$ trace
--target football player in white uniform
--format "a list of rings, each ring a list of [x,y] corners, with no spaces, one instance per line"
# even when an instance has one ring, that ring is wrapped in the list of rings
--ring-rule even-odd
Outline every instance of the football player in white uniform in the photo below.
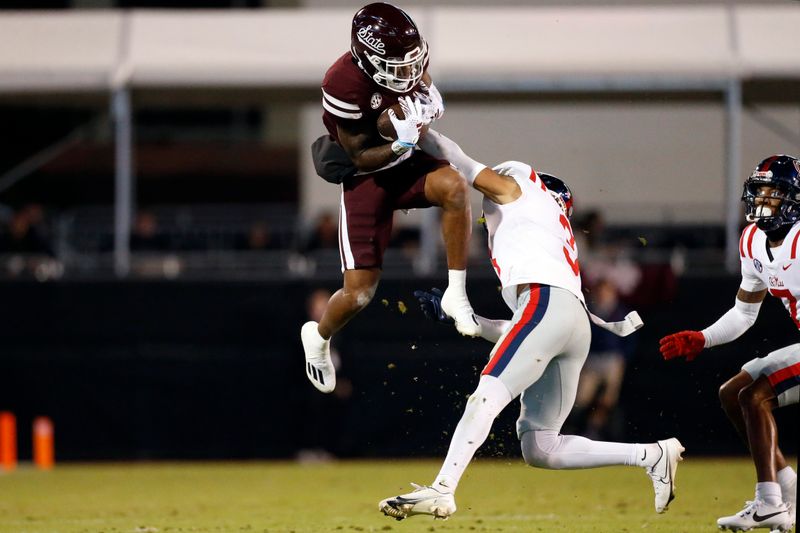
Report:
[[[751,223],[743,231],[739,245],[742,279],[733,307],[716,322],[702,331],[682,331],[660,339],[660,350],[666,360],[684,355],[691,362],[703,349],[733,341],[749,329],[756,320],[762,302],[768,292],[781,300],[796,325],[800,327],[797,300],[800,295],[800,266],[793,266],[798,258],[800,234],[800,160],[784,155],[774,155],[762,161],[745,182],[742,199],[746,207],[746,220]],[[720,393],[722,407],[738,432],[748,445],[755,464],[757,479],[755,497],[736,515],[719,518],[718,527],[735,531],[769,527],[775,531],[788,531],[795,521],[796,507],[797,474],[787,463],[777,444],[777,428],[771,411],[775,408],[797,403],[800,392],[800,344],[793,344],[746,363],[738,374],[721,386]]]
[[[421,142],[423,150],[456,166],[472,186],[484,195],[483,205],[492,263],[502,285],[502,296],[514,314],[510,321],[479,318],[480,336],[495,343],[489,360],[454,432],[446,459],[431,486],[417,486],[414,492],[385,499],[379,503],[379,510],[399,520],[411,515],[424,514],[447,519],[456,509],[454,494],[461,477],[477,449],[486,440],[495,417],[517,396],[521,396],[521,412],[516,426],[526,464],[549,469],[576,469],[615,465],[643,466],[652,480],[655,491],[655,508],[658,513],[665,511],[673,496],[675,473],[684,447],[674,438],[647,444],[635,444],[593,441],[580,436],[560,435],[560,430],[574,403],[579,375],[590,346],[590,325],[582,294],[576,245],[568,217],[572,210],[571,194],[563,182],[553,177],[548,178],[555,192],[548,189],[541,176],[527,164],[511,161],[490,169],[468,157],[457,144],[431,129]],[[631,332],[636,328],[622,322],[604,326]]]

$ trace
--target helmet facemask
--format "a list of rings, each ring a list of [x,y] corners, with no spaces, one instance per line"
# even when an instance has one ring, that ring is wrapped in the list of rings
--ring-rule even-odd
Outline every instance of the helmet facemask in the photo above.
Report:
[[[556,201],[567,218],[571,218],[572,212],[572,207],[570,204],[569,207],[560,193],[550,190],[548,191],[551,195]]]
[[[421,45],[408,52],[403,58],[384,58],[377,54],[372,54],[368,51],[362,52],[371,66],[374,72],[370,75],[375,83],[394,92],[403,93],[410,91],[419,83],[422,78],[428,55],[428,49],[425,41],[421,39]]]

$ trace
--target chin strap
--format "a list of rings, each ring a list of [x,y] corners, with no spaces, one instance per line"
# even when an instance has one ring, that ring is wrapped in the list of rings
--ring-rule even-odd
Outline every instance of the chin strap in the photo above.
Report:
[[[769,231],[764,231],[770,241],[775,242],[782,241],[786,236],[789,232],[793,226],[793,224],[786,224],[776,229]]]

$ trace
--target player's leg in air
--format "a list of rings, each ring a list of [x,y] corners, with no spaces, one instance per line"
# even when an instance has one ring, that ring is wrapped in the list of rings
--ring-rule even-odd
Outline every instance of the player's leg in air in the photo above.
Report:
[[[394,211],[398,209],[425,208],[437,205],[443,209],[442,225],[447,252],[449,284],[444,296],[448,303],[447,312],[456,320],[456,326],[463,335],[477,335],[479,330],[465,288],[468,242],[471,231],[470,220],[470,208],[465,181],[452,167],[423,153],[418,153],[402,165],[371,175],[353,176],[343,186],[339,225],[341,258],[344,275],[344,286],[332,296],[320,322],[308,322],[301,328],[301,338],[305,352],[307,377],[318,390],[328,393],[334,390],[336,377],[329,351],[330,338],[346,325],[352,318],[368,305],[375,293],[380,278],[383,255],[390,239]]]
[[[330,337],[338,331],[351,319],[369,304],[377,288],[381,272],[379,268],[345,270],[343,287],[333,294],[319,323],[312,321],[306,322],[301,329],[301,339],[305,350],[307,375],[316,388],[323,392],[328,393],[334,390],[336,382],[335,370],[330,354]]]
[[[419,513],[445,519],[456,510],[454,494],[461,477],[476,451],[485,440],[496,417],[516,397],[522,393],[522,409],[517,428],[525,461],[532,466],[554,469],[572,469],[616,465],[642,466],[651,478],[656,492],[655,504],[657,512],[663,512],[673,497],[675,472],[683,448],[675,438],[648,444],[630,444],[594,441],[576,436],[559,435],[560,430],[574,403],[580,371],[589,350],[590,328],[585,309],[577,298],[565,289],[533,284],[521,292],[519,306],[512,319],[512,326],[496,343],[489,362],[483,371],[477,388],[468,401],[464,413],[455,430],[447,456],[438,475],[431,486],[419,487],[414,492],[382,500],[378,509],[399,520]]]
[[[427,175],[424,190],[425,198],[432,204],[442,208],[441,226],[446,252],[448,268],[448,286],[442,297],[442,307],[445,313],[454,319],[457,330],[465,336],[478,336],[478,325],[466,294],[465,285],[469,243],[471,232],[471,210],[467,184],[463,177],[450,166],[441,167]]]
[[[720,396],[724,410],[734,426],[749,447],[755,465],[757,481],[754,499],[746,504],[743,510],[733,515],[718,519],[718,527],[735,531],[767,527],[775,531],[789,531],[796,520],[797,474],[787,463],[777,444],[777,429],[772,411],[778,407],[797,403],[800,392],[800,360],[797,355],[800,350],[800,345],[793,345],[774,352],[763,358],[755,359],[745,364],[741,372],[723,385],[720,390]]]

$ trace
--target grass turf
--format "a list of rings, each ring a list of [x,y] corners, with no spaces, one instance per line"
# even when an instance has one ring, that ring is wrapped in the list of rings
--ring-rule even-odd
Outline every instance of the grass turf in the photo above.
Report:
[[[469,531],[536,532],[713,532],[716,517],[738,511],[753,491],[755,471],[747,459],[711,460],[689,458],[679,466],[677,498],[667,513],[659,516],[653,510],[652,484],[641,469],[618,467],[578,471],[547,471],[526,467],[518,460],[478,460],[469,467],[457,494],[458,511],[449,521],[436,521],[420,515],[398,522],[377,512],[378,500],[410,490],[408,481],[429,482],[438,470],[438,461],[364,461],[306,465],[276,462],[85,464],[65,464],[48,473],[25,468],[0,476],[0,533],[269,532],[386,531],[392,532]]]

